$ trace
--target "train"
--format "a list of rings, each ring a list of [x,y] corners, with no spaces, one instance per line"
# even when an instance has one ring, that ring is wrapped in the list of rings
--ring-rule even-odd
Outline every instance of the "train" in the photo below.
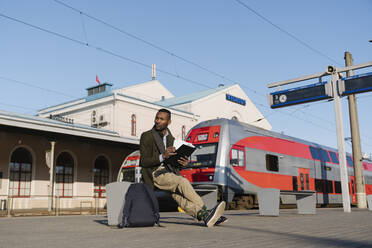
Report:
[[[193,144],[196,148],[190,159],[189,165],[181,171],[181,175],[188,179],[195,188],[202,185],[214,185],[218,191],[218,200],[225,200],[230,209],[250,209],[257,205],[257,191],[261,188],[276,188],[282,191],[315,191],[318,206],[338,205],[342,204],[339,157],[337,150],[332,148],[247,124],[238,121],[221,118],[201,122],[192,128],[184,140]],[[139,151],[135,151],[125,159],[118,176],[118,181],[140,181]],[[347,153],[347,161],[348,181],[351,204],[356,204],[356,196],[353,158]],[[372,194],[372,162],[363,160],[365,189],[367,195]],[[283,205],[296,203],[293,195],[281,195],[280,201]]]

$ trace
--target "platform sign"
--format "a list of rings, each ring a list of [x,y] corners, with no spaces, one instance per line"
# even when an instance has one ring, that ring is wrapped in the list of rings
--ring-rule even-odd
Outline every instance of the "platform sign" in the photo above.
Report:
[[[344,96],[365,92],[372,91],[372,73],[364,73],[366,74],[362,74],[356,75],[351,77],[343,78],[339,87],[341,88],[342,96]]]
[[[270,93],[269,98],[269,103],[271,108],[278,108],[282,107],[316,101],[332,98],[332,90],[330,82],[320,82],[313,84],[299,87]]]

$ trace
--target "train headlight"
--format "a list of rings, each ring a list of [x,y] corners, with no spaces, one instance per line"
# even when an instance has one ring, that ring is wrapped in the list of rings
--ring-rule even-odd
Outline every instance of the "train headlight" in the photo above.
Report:
[[[209,175],[208,178],[209,181],[213,181],[213,175]]]

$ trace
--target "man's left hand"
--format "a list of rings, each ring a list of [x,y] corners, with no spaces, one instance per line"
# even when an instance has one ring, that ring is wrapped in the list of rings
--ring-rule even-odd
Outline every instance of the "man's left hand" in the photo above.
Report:
[[[184,167],[186,167],[189,163],[189,161],[187,157],[182,157],[176,161]]]

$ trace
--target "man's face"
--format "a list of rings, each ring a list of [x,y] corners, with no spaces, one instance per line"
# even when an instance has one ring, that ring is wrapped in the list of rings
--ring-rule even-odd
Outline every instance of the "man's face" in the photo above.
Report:
[[[164,112],[159,112],[156,114],[155,121],[155,129],[158,131],[162,131],[166,129],[167,127],[171,122],[172,121],[168,119],[168,114]]]

